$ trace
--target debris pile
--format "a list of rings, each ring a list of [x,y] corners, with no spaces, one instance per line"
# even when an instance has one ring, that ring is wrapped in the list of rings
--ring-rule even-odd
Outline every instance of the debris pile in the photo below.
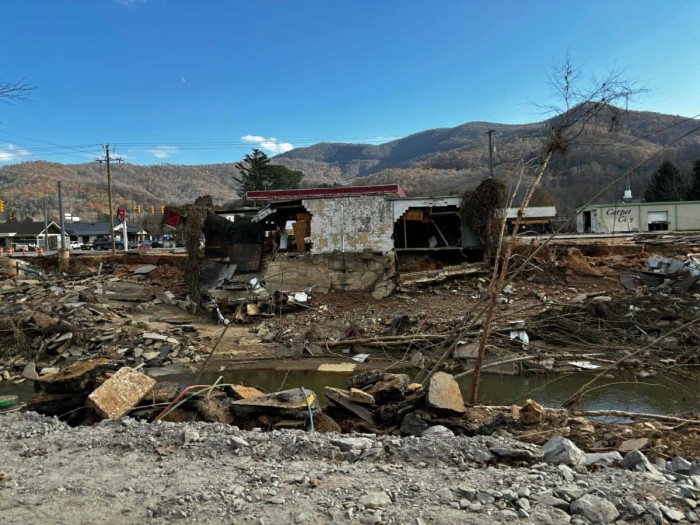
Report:
[[[136,366],[143,363],[150,367],[173,363],[185,365],[199,360],[200,345],[195,333],[180,324],[174,324],[167,334],[154,330],[146,323],[135,322],[129,312],[148,310],[155,301],[163,300],[142,286],[108,275],[80,279],[58,278],[47,280],[10,279],[0,282],[0,347],[4,358],[5,380],[20,379],[19,372],[29,362],[37,362],[40,374],[42,369],[66,365],[81,359],[104,356]]]

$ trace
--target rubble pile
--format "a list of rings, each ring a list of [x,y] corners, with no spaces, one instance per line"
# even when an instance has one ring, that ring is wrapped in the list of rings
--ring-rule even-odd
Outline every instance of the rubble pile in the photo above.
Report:
[[[138,285],[111,275],[104,275],[78,279],[56,277],[44,280],[11,279],[0,282],[0,327],[0,345],[2,349],[5,380],[21,379],[20,371],[30,362],[36,362],[39,375],[56,372],[56,367],[61,367],[81,359],[107,356],[116,361],[137,366],[143,363],[150,367],[176,363],[185,366],[200,359],[198,353],[203,351],[195,333],[184,326],[175,324],[166,334],[154,330],[146,323],[135,321],[130,314],[134,309],[143,311],[162,298]]]

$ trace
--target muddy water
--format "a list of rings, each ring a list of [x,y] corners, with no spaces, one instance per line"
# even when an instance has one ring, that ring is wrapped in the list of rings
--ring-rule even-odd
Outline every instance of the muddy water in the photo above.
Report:
[[[700,411],[700,382],[687,379],[674,379],[654,378],[630,384],[619,378],[614,379],[610,378],[599,381],[577,407],[586,410],[617,410],[663,414],[691,413]],[[528,376],[505,376],[486,374],[481,380],[480,399],[484,404],[505,405],[520,403],[529,397],[549,407],[558,407],[574,392],[592,378],[582,374],[554,377]],[[269,391],[273,391],[303,386],[316,392],[324,404],[323,386],[346,388],[346,379],[350,374],[309,371],[292,371],[288,373],[277,370],[243,370],[234,372],[225,372],[223,378],[225,383],[243,383],[260,387]],[[468,377],[459,382],[465,399],[469,398],[472,379]],[[214,382],[220,375],[212,374],[202,378],[203,384]],[[412,376],[412,371],[406,371]]]
[[[619,378],[615,379],[601,379],[576,408],[590,410],[604,410],[608,409],[663,414],[697,413],[700,409],[700,380],[655,378],[629,383]],[[582,374],[554,377],[530,376],[503,376],[487,374],[483,376],[479,399],[484,403],[496,405],[519,403],[529,397],[549,407],[556,407],[592,377]],[[346,387],[346,378],[351,374],[311,371],[241,370],[223,373],[223,383],[243,383],[271,391],[301,387],[313,390],[319,395],[322,404],[327,403],[323,394],[323,386]],[[0,381],[0,395],[9,394],[18,395],[23,402],[33,394],[33,382],[27,381],[18,385]],[[471,378],[464,378],[460,384],[464,397],[468,399],[471,386]],[[200,384],[210,384],[217,380],[220,374],[210,374],[202,377]],[[162,379],[188,384],[193,379],[183,376]],[[405,371],[412,376],[413,371]]]

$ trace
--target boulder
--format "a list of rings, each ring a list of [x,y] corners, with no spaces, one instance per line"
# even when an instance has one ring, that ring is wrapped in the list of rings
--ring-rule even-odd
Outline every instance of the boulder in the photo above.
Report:
[[[390,497],[387,493],[382,491],[383,492],[378,492],[364,495],[359,499],[359,503],[369,509],[374,509],[384,507],[390,505],[392,502]]]
[[[585,460],[585,453],[578,448],[572,441],[562,436],[554,436],[543,445],[542,450],[546,462],[558,465],[561,464],[575,467],[584,464]]]
[[[156,381],[152,378],[132,368],[124,367],[117,372],[89,395],[86,405],[92,408],[101,416],[108,419],[116,419],[128,413],[130,409],[137,405],[155,385]]]
[[[545,410],[540,404],[528,398],[520,409],[520,421],[526,425],[532,425],[540,423],[543,419]]]
[[[435,425],[437,426],[432,426],[428,428],[422,432],[421,437],[455,437],[454,433],[449,429],[441,425]]]
[[[613,504],[607,500],[597,496],[587,494],[576,500],[570,504],[570,514],[582,516],[594,525],[601,524],[608,524],[613,522],[618,518],[619,513]]]
[[[586,453],[585,455],[584,464],[587,466],[610,466],[614,464],[622,461],[623,457],[619,452],[613,451],[612,452],[594,453]]]
[[[648,446],[649,439],[645,438],[636,438],[623,441],[618,447],[618,451],[622,453],[629,452],[633,450],[640,450]]]
[[[429,428],[429,425],[419,416],[417,412],[412,412],[405,415],[402,421],[400,429],[402,433],[407,434],[414,436],[421,436],[424,431]]]
[[[643,472],[647,472],[660,477],[660,473],[657,468],[653,466],[643,453],[637,450],[632,450],[626,454],[620,464],[621,467],[631,470],[635,470]]]
[[[460,415],[466,412],[463,398],[458,384],[452,375],[442,372],[438,372],[431,377],[428,390],[427,401],[428,405],[435,409]]]
[[[410,382],[409,376],[405,374],[386,374],[382,380],[369,387],[366,392],[373,397],[377,404],[384,404],[393,401],[397,401],[403,399],[406,394],[406,390]]]

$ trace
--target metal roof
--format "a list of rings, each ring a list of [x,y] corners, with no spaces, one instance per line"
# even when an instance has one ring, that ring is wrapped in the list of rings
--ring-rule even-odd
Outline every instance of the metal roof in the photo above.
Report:
[[[9,222],[0,224],[0,234],[14,234],[18,236],[27,235],[40,235],[44,232],[45,226],[44,222],[34,222],[23,221],[19,222]],[[49,234],[53,228],[56,234],[60,234],[60,227],[54,222],[48,222]]]
[[[246,198],[252,201],[257,200],[272,201],[296,199],[327,198],[369,195],[394,195],[400,197],[405,198],[406,194],[400,186],[396,184],[390,184],[388,185],[346,186],[326,188],[284,189],[277,190],[253,191],[247,192]]]

